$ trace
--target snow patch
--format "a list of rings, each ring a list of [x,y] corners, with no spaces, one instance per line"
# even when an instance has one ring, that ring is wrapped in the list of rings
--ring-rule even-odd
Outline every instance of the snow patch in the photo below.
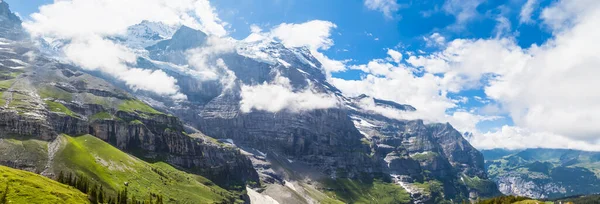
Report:
[[[289,181],[283,181],[285,182],[285,186],[297,192],[297,190],[293,184],[294,183],[292,183]]]
[[[278,58],[277,61],[287,68],[288,68],[292,65],[287,62],[283,60]]]

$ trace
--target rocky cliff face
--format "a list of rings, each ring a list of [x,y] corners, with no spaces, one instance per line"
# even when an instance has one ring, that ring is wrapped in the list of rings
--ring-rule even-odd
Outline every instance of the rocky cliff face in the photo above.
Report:
[[[414,107],[387,102],[384,103],[380,100],[371,98],[363,95],[352,99],[348,106],[352,110],[350,116],[357,128],[371,144],[374,154],[381,158],[380,162],[384,168],[384,172],[394,175],[398,175],[397,180],[405,185],[409,186],[413,183],[421,182],[432,179],[442,182],[445,196],[449,199],[461,199],[493,196],[498,194],[494,184],[488,180],[484,167],[482,154],[469,144],[458,131],[449,124],[424,124],[422,120],[409,121],[392,119],[373,112],[360,109],[360,104],[366,100],[373,101],[377,106],[390,108],[400,111],[414,111]],[[467,181],[471,181],[477,179],[477,185]]]

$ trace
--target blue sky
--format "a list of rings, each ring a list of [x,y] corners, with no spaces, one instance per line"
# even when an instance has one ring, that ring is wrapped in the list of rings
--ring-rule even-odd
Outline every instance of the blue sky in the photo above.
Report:
[[[555,138],[553,143],[542,147],[562,147],[581,146],[600,143],[597,139],[600,130],[595,123],[599,114],[589,115],[600,109],[593,100],[595,95],[585,97],[573,90],[585,89],[598,81],[585,78],[592,73],[596,73],[596,58],[578,58],[578,56],[595,56],[577,38],[592,44],[597,40],[589,37],[595,30],[590,26],[600,12],[600,4],[593,0],[500,0],[494,1],[472,0],[409,0],[405,1],[383,0],[220,0],[210,2],[212,16],[220,19],[217,24],[223,25],[229,36],[241,40],[251,34],[251,25],[257,26],[267,33],[282,25],[301,25],[316,20],[335,24],[319,31],[326,33],[317,37],[334,42],[327,48],[315,49],[316,54],[321,53],[333,61],[344,65],[344,71],[331,73],[331,83],[350,95],[362,92],[381,98],[402,103],[410,103],[435,122],[450,122],[462,131],[477,132],[481,137],[470,142],[485,148],[494,147],[495,143],[506,138],[521,138],[498,146],[503,147],[519,147],[523,140],[541,144],[548,138]],[[53,2],[49,0],[6,0],[16,12],[26,19],[41,5]],[[391,58],[390,49],[402,54],[401,60],[397,61]],[[571,58],[561,59],[562,56],[573,54]],[[558,93],[565,97],[556,98]]]
[[[457,23],[454,15],[442,11],[445,1],[441,0],[407,1],[397,1],[402,7],[393,14],[393,18],[387,18],[380,12],[368,9],[364,5],[363,1],[355,0],[330,0],[326,1],[316,0],[255,0],[249,1],[227,0],[220,0],[211,2],[216,9],[220,18],[231,25],[230,33],[233,38],[244,39],[250,32],[249,25],[255,24],[265,28],[273,27],[282,23],[301,23],[316,19],[329,21],[338,25],[331,38],[335,41],[335,45],[325,53],[335,59],[351,59],[357,63],[364,63],[376,57],[385,57],[387,48],[401,48],[407,51],[427,50],[423,37],[436,32],[442,34],[448,39],[457,38],[495,38],[494,29],[497,24],[495,17],[502,11],[513,26],[510,32],[517,32],[516,39],[520,46],[525,48],[533,44],[540,44],[544,42],[551,36],[549,30],[538,24],[519,24],[519,13],[526,0],[503,0],[484,2],[477,7],[476,16],[460,28],[451,27]],[[31,13],[38,12],[38,6],[54,2],[51,0],[6,0],[10,5],[12,10],[27,18]],[[539,9],[550,3],[550,0],[542,0]],[[533,11],[539,13],[540,9]],[[426,16],[424,12],[431,13]]]

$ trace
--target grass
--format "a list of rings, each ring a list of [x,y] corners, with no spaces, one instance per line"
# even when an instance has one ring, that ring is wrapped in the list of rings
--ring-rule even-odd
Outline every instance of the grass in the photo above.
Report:
[[[300,184],[309,196],[314,199],[318,201],[318,203],[325,204],[344,204],[344,202],[334,199],[330,197],[326,194],[315,189],[311,186],[304,184]]]
[[[59,99],[65,101],[72,101],[73,95],[73,94],[56,87],[52,86],[44,86],[38,89],[38,93],[42,99],[48,98]]]
[[[141,101],[137,100],[127,100],[122,102],[119,106],[119,110],[122,111],[133,113],[133,112],[137,112],[155,114],[163,114]]]
[[[368,146],[372,145],[371,141],[370,141],[366,138],[361,138],[361,143],[365,145],[370,145]]]
[[[152,193],[163,195],[166,202],[173,203],[231,203],[236,200],[237,194],[225,190],[219,187],[206,178],[180,171],[169,165],[161,162],[155,163],[148,163],[129,155],[93,136],[89,135],[74,137],[63,135],[60,137],[65,140],[66,145],[56,154],[54,166],[65,171],[71,171],[89,177],[103,185],[111,192],[124,188],[124,182],[128,183],[128,192],[132,195],[138,198],[145,197]]]
[[[514,204],[554,204],[554,202],[549,201],[545,201],[529,200],[525,200],[516,202],[512,203]]]
[[[463,181],[466,186],[472,189],[476,189],[480,194],[487,195],[492,195],[499,194],[499,193],[495,191],[497,190],[496,185],[493,181],[489,180],[481,179],[478,177],[471,177],[464,175],[463,174],[462,179]]]
[[[6,105],[6,100],[4,98],[4,92],[0,92],[0,106],[2,106]]]
[[[48,156],[48,142],[29,138],[22,136],[13,135],[11,136],[5,136],[0,142],[0,161],[18,161],[23,164],[27,164],[29,170],[39,172],[43,170],[47,162]]]
[[[6,80],[0,81],[0,90],[6,90],[10,88],[13,84],[15,81],[15,79],[9,79],[11,80]]]
[[[69,116],[73,117],[77,117],[75,113],[62,104],[61,103],[47,100],[45,102],[48,107],[50,111],[54,112],[63,113]]]
[[[95,114],[89,117],[91,121],[102,120],[111,120],[116,119],[118,120],[119,118],[109,113],[104,111],[105,112],[100,112]]]
[[[0,70],[0,77],[3,78],[8,78],[10,79],[15,78],[21,74],[25,72],[21,70],[15,70],[9,69],[11,70],[5,69],[2,70]]]
[[[131,125],[143,125],[143,122],[142,122],[138,120],[133,120],[128,123]]]
[[[48,178],[32,173],[20,170],[9,168],[4,166],[0,166],[0,198],[8,190],[6,194],[6,203],[29,203],[33,204],[38,203],[61,203],[70,204],[89,203],[87,195],[74,188],[57,182]]]
[[[30,101],[31,97],[30,96],[14,92],[13,94],[12,92],[12,99],[8,105],[8,106],[17,110],[18,114],[23,114],[31,111],[31,109],[35,108]]]
[[[344,179],[337,179],[335,180],[328,180],[324,182],[326,187],[326,192],[331,198],[338,199],[346,203],[379,203],[383,204],[390,203],[410,203],[410,196],[403,188],[392,183],[388,183],[377,179],[369,182],[363,182],[358,180]]]
[[[431,180],[421,183],[414,183],[414,185],[421,189],[423,189],[423,193],[427,195],[432,195],[432,193],[441,192],[443,191],[442,183],[436,180]]]
[[[432,159],[438,156],[438,154],[434,152],[422,152],[424,153],[419,153],[412,155],[411,156],[412,159],[419,161],[423,161]]]
[[[478,204],[528,204],[552,204],[555,202],[549,201],[542,201],[534,200],[526,197],[507,195],[504,196],[500,196],[484,200],[479,200],[475,203]]]

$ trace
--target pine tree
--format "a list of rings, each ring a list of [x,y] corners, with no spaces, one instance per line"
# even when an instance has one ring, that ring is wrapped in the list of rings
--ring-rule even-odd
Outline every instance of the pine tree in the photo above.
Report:
[[[98,185],[94,186],[89,189],[88,196],[90,200],[90,201],[92,204],[96,204],[98,203],[97,196],[97,186]]]
[[[157,201],[156,204],[163,204],[163,199],[162,195],[158,195],[157,197]]]
[[[100,203],[104,203],[105,196],[104,191],[102,185],[100,185],[100,187],[98,191],[97,201]]]
[[[64,180],[65,180],[64,175],[62,171],[60,171],[58,176],[57,181],[64,184],[65,183]]]
[[[7,183],[4,191],[2,194],[1,196],[0,194],[0,204],[6,204],[8,201],[8,197],[7,199],[8,195],[9,187],[9,183]]]
[[[127,204],[127,188],[123,188],[125,189],[121,191],[118,196],[118,204]]]

